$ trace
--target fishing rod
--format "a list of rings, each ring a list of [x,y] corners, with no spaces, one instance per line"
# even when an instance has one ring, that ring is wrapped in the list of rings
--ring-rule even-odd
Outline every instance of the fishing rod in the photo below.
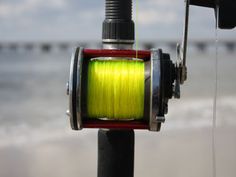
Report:
[[[67,84],[67,93],[69,97],[69,109],[67,113],[70,119],[71,128],[74,130],[81,130],[84,128],[98,128],[98,177],[133,177],[134,173],[134,129],[140,129],[158,132],[161,128],[161,124],[165,122],[165,115],[168,111],[168,102],[172,97],[180,98],[180,85],[186,81],[187,77],[186,55],[187,49],[189,5],[198,5],[217,8],[215,7],[219,6],[219,13],[223,16],[219,19],[221,28],[231,28],[235,26],[235,19],[233,19],[226,14],[224,3],[233,3],[235,9],[236,5],[229,0],[217,2],[213,1],[193,0],[186,0],[184,33],[182,43],[177,45],[177,49],[178,55],[177,62],[172,61],[169,54],[164,52],[160,49],[142,50],[138,50],[133,48],[135,40],[135,32],[134,23],[132,19],[132,0],[106,0],[106,12],[105,19],[103,23],[102,42],[103,46],[102,49],[88,49],[81,47],[77,47],[72,55],[71,61],[69,82]],[[236,12],[232,10],[231,14]]]

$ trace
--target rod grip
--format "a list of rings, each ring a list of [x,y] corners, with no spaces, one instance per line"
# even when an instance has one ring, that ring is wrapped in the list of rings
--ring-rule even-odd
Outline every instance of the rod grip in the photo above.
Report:
[[[134,169],[134,131],[132,130],[123,130],[125,131],[117,130],[99,130],[98,133],[98,177],[133,177]]]

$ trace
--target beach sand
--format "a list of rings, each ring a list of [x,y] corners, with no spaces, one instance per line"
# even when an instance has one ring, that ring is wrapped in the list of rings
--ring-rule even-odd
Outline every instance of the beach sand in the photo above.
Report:
[[[0,153],[0,176],[5,177],[11,177],[16,176],[21,177],[44,177],[48,176],[53,177],[76,177],[80,176],[87,177],[92,177],[96,176],[97,162],[97,131],[87,131],[89,132],[79,134],[69,133],[67,136],[54,138],[46,141],[26,144],[1,148]],[[146,131],[140,131],[136,132],[135,158],[135,177],[141,177],[147,176],[152,177],[160,176],[163,177],[210,177],[212,173],[211,129],[207,128],[202,129],[169,131],[164,131],[160,133],[150,133]],[[216,156],[217,176],[235,177],[236,171],[236,132],[235,128],[217,128],[216,151]]]

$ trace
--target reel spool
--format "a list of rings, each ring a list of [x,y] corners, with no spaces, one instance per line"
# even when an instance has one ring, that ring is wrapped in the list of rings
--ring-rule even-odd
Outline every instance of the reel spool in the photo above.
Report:
[[[67,93],[69,96],[69,109],[68,113],[72,129],[77,130],[84,128],[128,129],[147,129],[153,131],[160,131],[161,125],[165,120],[164,116],[168,110],[168,100],[173,96],[173,84],[176,79],[176,69],[170,58],[169,54],[164,54],[161,49],[148,51],[102,49],[100,50],[85,49],[77,47],[74,52],[71,59],[70,76],[67,86]],[[117,66],[119,63],[124,64],[120,72]],[[114,65],[115,70],[110,69],[106,69],[108,65]],[[135,64],[138,65],[138,69],[133,69]],[[138,85],[136,89],[131,86],[134,85]],[[115,90],[118,90],[114,100]],[[116,76],[120,74],[118,81]],[[99,68],[100,64],[105,66]],[[127,82],[131,82],[134,78],[133,84]],[[122,87],[128,89],[118,89]],[[110,107],[112,110],[107,111]],[[123,77],[126,79],[121,79]]]

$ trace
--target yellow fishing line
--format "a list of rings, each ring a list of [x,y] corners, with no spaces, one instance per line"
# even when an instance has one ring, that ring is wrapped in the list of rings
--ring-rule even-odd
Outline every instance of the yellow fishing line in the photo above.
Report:
[[[136,41],[135,39],[136,43],[135,41],[136,58],[138,58],[138,49],[139,40],[138,36],[139,38],[138,31],[138,14],[139,16],[138,11],[138,0],[136,0],[135,3],[135,37]]]
[[[133,60],[114,59],[112,60],[91,60],[88,65],[87,102],[87,114],[89,118],[105,118],[113,120],[120,120],[139,119],[143,118],[144,110],[144,102],[145,80],[145,65],[143,61]]]

